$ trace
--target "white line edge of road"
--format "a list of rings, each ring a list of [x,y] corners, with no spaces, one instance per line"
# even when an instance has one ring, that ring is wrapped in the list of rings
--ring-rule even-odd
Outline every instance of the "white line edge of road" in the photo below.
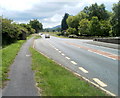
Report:
[[[86,81],[92,84],[103,91],[112,96],[116,96],[116,95],[105,89],[101,87],[97,84],[96,84],[88,79],[75,72],[74,72],[68,68],[59,63],[55,61],[54,62],[56,63],[60,65],[62,65],[60,66],[71,72],[77,76],[81,77],[82,78]],[[35,49],[35,45],[34,44],[36,42],[33,42],[33,48],[38,52],[45,56],[45,57],[50,58],[48,56],[39,51]],[[39,88],[38,90],[40,91]]]
[[[106,84],[97,78],[93,78],[94,81],[102,87],[106,87],[108,85]]]
[[[116,96],[116,95],[105,89],[101,87],[97,84],[84,77],[77,73],[73,73],[76,75],[80,77],[86,81],[92,84],[103,91],[112,96]]]
[[[88,73],[88,71],[82,67],[79,67],[79,69],[85,73]]]

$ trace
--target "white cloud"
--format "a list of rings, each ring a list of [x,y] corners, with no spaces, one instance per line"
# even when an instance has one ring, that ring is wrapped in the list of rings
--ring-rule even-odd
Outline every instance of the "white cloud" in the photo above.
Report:
[[[31,9],[33,5],[38,3],[39,2],[41,1],[39,0],[1,0],[0,3],[0,7],[7,10],[18,11],[22,11],[26,10]]]
[[[86,6],[88,6],[92,4],[97,3],[99,4],[104,3],[106,6],[107,10],[111,10],[112,4],[118,2],[118,0],[0,0],[0,13],[1,15],[1,11],[5,17],[15,20],[16,22],[23,23],[28,23],[30,19],[39,19],[42,23],[44,27],[50,27],[58,25],[62,24],[61,23],[62,17],[63,17],[65,13],[69,13],[71,15],[75,15],[81,11]]]

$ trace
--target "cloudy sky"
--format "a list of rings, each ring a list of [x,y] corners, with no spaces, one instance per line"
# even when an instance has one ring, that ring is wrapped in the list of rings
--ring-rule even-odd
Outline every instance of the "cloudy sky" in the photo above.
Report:
[[[95,3],[95,2],[99,4],[104,3],[106,7],[107,10],[112,11],[112,6],[113,4],[118,2],[118,0],[0,0],[0,15],[2,15],[7,18],[12,19],[16,22],[19,23],[27,23],[32,19],[37,19],[41,22],[42,22],[44,28],[53,27],[61,24],[61,21],[65,13],[69,13],[71,15],[75,15],[81,11],[86,6],[88,6]]]

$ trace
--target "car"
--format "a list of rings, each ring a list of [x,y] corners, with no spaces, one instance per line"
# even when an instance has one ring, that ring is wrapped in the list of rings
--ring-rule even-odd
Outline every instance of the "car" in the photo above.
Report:
[[[50,35],[49,34],[45,34],[45,38],[50,38]]]

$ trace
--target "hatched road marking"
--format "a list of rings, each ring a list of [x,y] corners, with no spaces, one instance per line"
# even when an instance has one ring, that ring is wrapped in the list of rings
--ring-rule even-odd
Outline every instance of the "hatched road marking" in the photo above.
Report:
[[[104,51],[98,50],[84,46],[79,45],[74,43],[64,42],[70,45],[72,45],[82,49],[88,50],[90,52],[97,53],[95,54],[101,55],[108,58],[115,60],[120,60],[120,56],[115,54],[109,53]]]
[[[70,62],[73,63],[75,65],[77,65],[77,63],[73,61]]]
[[[89,72],[82,67],[79,67],[79,69],[85,73],[87,73]]]
[[[108,85],[104,83],[103,82],[96,78],[94,78],[92,79],[102,87],[106,87]]]

